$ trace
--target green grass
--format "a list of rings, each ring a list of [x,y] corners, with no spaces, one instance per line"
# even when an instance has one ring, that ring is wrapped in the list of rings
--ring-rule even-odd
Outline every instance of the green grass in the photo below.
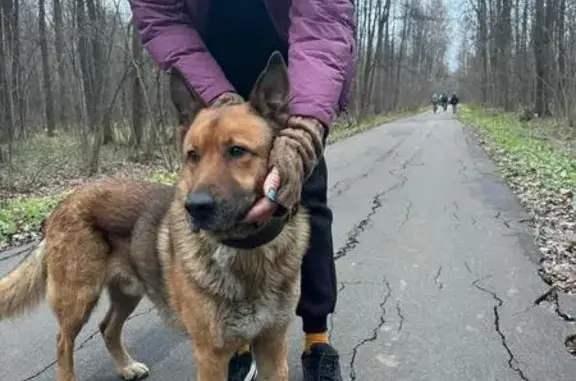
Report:
[[[69,194],[70,190],[43,197],[22,197],[5,201],[0,201],[0,247],[9,243],[13,235],[18,233],[39,231],[42,222],[59,202]],[[58,176],[61,167],[68,167],[66,173],[70,172],[70,167],[76,167],[77,163],[71,163],[72,159],[81,155],[73,141],[66,137],[57,139],[57,144],[53,144],[54,138],[47,144],[39,144],[44,142],[37,141],[31,142],[26,146],[48,147],[37,154],[34,162],[30,162],[16,155],[15,162],[20,168],[24,167],[42,168],[42,158],[48,157],[55,158],[51,160],[52,166],[50,175]],[[421,109],[411,109],[372,118],[364,122],[350,126],[343,124],[336,124],[329,138],[328,144],[341,140],[400,118],[418,113]],[[177,173],[161,170],[153,173],[148,179],[155,182],[171,184],[177,180]],[[114,156],[113,148],[106,148],[105,155]],[[31,176],[27,180],[33,183],[35,179]],[[45,137],[39,137],[41,141]]]
[[[556,134],[552,129],[554,124],[547,120],[534,120],[528,123],[520,122],[516,114],[506,113],[488,112],[482,108],[464,106],[459,111],[459,118],[467,124],[474,126],[481,135],[487,139],[488,145],[501,151],[499,163],[506,175],[528,177],[549,189],[574,189],[576,185],[576,161],[568,149],[563,148],[555,142],[553,138]]]
[[[57,205],[61,201],[72,191],[68,190],[51,195],[42,197],[21,197],[0,202],[0,247],[5,244],[9,243],[12,236],[17,233],[31,232],[40,231],[41,223]],[[150,178],[151,181],[168,184],[174,183],[177,178],[177,173],[173,173],[166,171],[156,171]]]
[[[66,196],[67,192],[55,195],[28,199],[24,198],[13,199],[6,201],[0,203],[0,245],[6,243],[14,234],[23,232],[38,231],[42,221],[58,203]]]

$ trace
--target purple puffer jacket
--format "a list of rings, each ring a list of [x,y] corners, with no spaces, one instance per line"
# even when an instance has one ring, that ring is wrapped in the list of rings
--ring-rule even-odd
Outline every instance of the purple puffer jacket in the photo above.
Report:
[[[348,94],[355,72],[356,50],[354,5],[352,0],[264,0],[269,14],[280,34],[288,39],[290,45],[289,54],[289,75],[292,87],[291,102],[291,112],[295,115],[318,118],[325,126],[331,126],[337,108],[342,111],[347,105]],[[210,102],[224,92],[234,90],[205,46],[200,36],[204,26],[209,0],[130,0],[132,10],[145,47],[164,71],[173,66],[181,70],[205,102]],[[184,9],[191,10],[185,14]]]

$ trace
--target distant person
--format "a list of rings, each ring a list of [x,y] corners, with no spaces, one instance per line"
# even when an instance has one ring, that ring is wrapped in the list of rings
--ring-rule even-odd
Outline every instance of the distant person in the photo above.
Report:
[[[448,97],[445,92],[443,92],[440,97],[440,101],[442,105],[444,111],[448,110],[447,109],[448,101]]]
[[[437,112],[438,100],[438,95],[435,93],[432,95],[431,102],[433,108],[433,112],[435,113]]]
[[[457,114],[456,113],[457,106],[459,102],[459,98],[457,97],[456,93],[453,93],[450,99],[450,102],[448,102],[452,105],[453,113],[453,114]]]

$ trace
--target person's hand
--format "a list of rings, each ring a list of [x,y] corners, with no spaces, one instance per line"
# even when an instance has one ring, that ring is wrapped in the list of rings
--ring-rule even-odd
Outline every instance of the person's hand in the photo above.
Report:
[[[324,145],[324,127],[316,120],[311,118],[291,117],[288,121],[286,126],[275,139],[269,158],[269,166],[271,170],[263,184],[263,197],[258,199],[245,218],[245,222],[267,221],[274,213],[279,205],[288,210],[292,209],[300,200],[303,183],[311,173],[323,153]]]
[[[269,173],[266,178],[263,185],[264,196],[257,200],[248,213],[245,219],[245,222],[266,221],[272,217],[277,208],[277,204],[272,200],[276,199],[277,192],[280,182],[278,170],[275,166]]]

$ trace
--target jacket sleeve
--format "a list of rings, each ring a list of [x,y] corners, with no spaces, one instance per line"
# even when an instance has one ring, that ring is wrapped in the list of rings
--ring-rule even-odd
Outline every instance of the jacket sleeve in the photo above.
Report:
[[[208,103],[224,92],[235,90],[227,80],[221,69],[208,51],[198,32],[195,28],[191,19],[184,11],[184,0],[129,0],[132,9],[136,25],[140,33],[143,44],[162,70],[166,70],[174,66],[182,72],[191,85],[198,93],[204,101]]]
[[[352,0],[292,0],[290,12],[289,45],[289,73],[292,91],[291,98],[291,113],[298,116],[313,117],[323,123],[325,127],[330,128],[340,99],[348,89],[353,75],[355,56],[355,24],[354,5]]]

